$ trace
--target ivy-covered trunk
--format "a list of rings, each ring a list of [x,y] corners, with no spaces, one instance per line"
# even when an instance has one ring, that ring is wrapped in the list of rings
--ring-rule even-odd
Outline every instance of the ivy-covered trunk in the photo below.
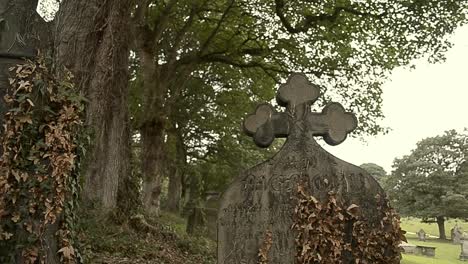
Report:
[[[112,0],[108,1],[92,0],[63,0],[58,14],[56,38],[56,62],[60,65],[65,65],[74,73],[76,85],[88,99],[86,122],[90,129],[92,143],[86,158],[86,169],[84,173],[84,185],[83,194],[85,199],[95,201],[100,207],[108,209],[116,208],[118,189],[123,187],[118,184],[125,178],[130,176],[130,151],[129,122],[127,101],[128,91],[128,73],[130,14],[133,0]]]
[[[444,240],[446,239],[445,228],[445,218],[443,216],[439,216],[435,219],[437,219],[437,221],[439,232],[439,238]]]
[[[59,229],[65,227],[61,211],[54,222],[45,222],[43,209],[45,204],[38,195],[50,195],[50,199],[60,199],[53,193],[46,193],[33,178],[26,177],[31,174],[38,174],[37,168],[28,161],[24,161],[24,156],[32,147],[30,143],[38,139],[27,138],[28,131],[35,130],[33,126],[40,125],[41,120],[34,119],[34,114],[38,109],[31,109],[32,105],[28,103],[28,109],[24,109],[19,99],[21,95],[24,100],[41,88],[36,86],[27,91],[16,90],[15,95],[11,94],[11,89],[20,79],[24,81],[38,76],[33,72],[24,73],[28,66],[20,66],[17,71],[10,73],[9,68],[26,63],[25,58],[34,59],[37,49],[44,51],[49,48],[50,32],[47,23],[36,13],[37,1],[23,0],[5,0],[0,2],[0,126],[2,146],[0,150],[0,172],[0,263],[27,263],[34,259],[39,259],[51,264],[59,263],[60,256],[59,249],[63,245],[58,234]],[[53,180],[56,175],[49,171],[44,177],[43,186]],[[28,119],[28,123],[18,124],[17,116],[24,114]],[[10,158],[9,150],[16,151],[21,150],[13,162]],[[43,158],[40,162],[47,163],[52,167],[54,165],[51,159]],[[62,197],[67,203],[74,204],[70,196],[66,195]],[[34,136],[38,137],[45,136],[35,131]],[[10,112],[14,108],[21,111],[14,113]],[[22,181],[17,180],[17,175],[22,175]],[[6,102],[5,95],[12,99]],[[36,207],[32,210],[27,207],[32,205]],[[15,130],[10,126],[16,122]],[[4,114],[9,111],[5,120]],[[62,186],[61,190],[70,186]],[[36,99],[30,98],[31,103]],[[36,193],[30,192],[36,189]],[[8,143],[14,145],[9,147]]]

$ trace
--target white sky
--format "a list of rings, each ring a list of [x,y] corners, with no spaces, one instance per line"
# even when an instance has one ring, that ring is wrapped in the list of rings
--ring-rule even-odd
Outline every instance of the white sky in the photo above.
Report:
[[[389,81],[383,87],[383,112],[386,117],[381,124],[391,128],[389,134],[372,137],[365,137],[363,143],[360,139],[349,138],[338,146],[324,146],[328,151],[341,159],[357,165],[369,162],[375,163],[383,167],[386,171],[390,173],[394,158],[409,154],[411,150],[415,148],[418,141],[424,138],[438,135],[449,129],[461,130],[468,126],[468,62],[468,25],[458,29],[452,37],[453,47],[447,52],[447,61],[433,65],[424,60],[416,61],[416,69],[400,68],[394,70]]]

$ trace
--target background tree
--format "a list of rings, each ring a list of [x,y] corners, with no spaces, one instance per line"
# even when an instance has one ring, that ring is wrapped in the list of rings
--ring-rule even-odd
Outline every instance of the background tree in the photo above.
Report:
[[[433,61],[443,59],[443,53],[451,46],[446,37],[458,26],[464,22],[467,3],[460,1],[321,1],[282,1],[250,0],[184,1],[180,0],[160,1],[147,0],[139,4],[134,16],[136,39],[135,50],[140,66],[138,77],[142,82],[140,117],[136,125],[141,134],[142,148],[141,156],[142,164],[144,208],[149,213],[158,213],[165,156],[164,143],[165,135],[170,123],[170,114],[179,96],[191,88],[186,82],[191,78],[206,78],[218,91],[248,89],[255,94],[259,87],[272,87],[291,72],[299,71],[307,73],[312,81],[322,86],[323,100],[327,101],[332,97],[357,114],[360,122],[358,133],[376,134],[384,130],[378,123],[381,114],[381,85],[392,68],[407,64],[413,59],[426,55]],[[238,107],[239,101],[234,101],[230,109]]]
[[[116,208],[119,189],[123,198],[122,205],[129,201],[125,198],[127,191],[125,183],[130,175],[130,138],[128,108],[128,96],[130,37],[128,33],[130,29],[130,15],[133,5],[133,0],[90,1],[76,0],[63,0],[60,5],[59,10],[54,21],[55,57],[55,65],[65,65],[74,75],[75,85],[88,100],[86,111],[86,120],[92,135],[92,141],[87,156],[86,166],[84,172],[84,185],[83,190],[84,198],[96,202],[98,206],[108,209]],[[128,209],[133,206],[123,206]]]
[[[360,167],[367,171],[372,176],[381,184],[384,182],[387,175],[387,173],[384,169],[384,168],[374,163],[364,163],[360,165]]]
[[[436,218],[439,228],[439,238],[446,239],[444,222],[447,217],[468,217],[468,190],[465,185],[468,181],[466,170],[462,165],[466,160],[468,147],[468,135],[464,133],[459,133],[454,130],[449,130],[442,135],[424,139],[417,143],[417,147],[408,155],[395,160],[393,166],[394,170],[387,181],[387,191],[394,205],[402,215],[420,217],[424,219]]]

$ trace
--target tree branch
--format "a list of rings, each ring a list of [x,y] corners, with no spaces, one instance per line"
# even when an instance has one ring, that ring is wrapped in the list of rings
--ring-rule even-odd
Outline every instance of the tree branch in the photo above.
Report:
[[[336,7],[331,14],[322,14],[314,16],[312,15],[306,15],[302,21],[299,25],[293,26],[287,19],[284,13],[284,8],[285,4],[284,0],[275,0],[275,12],[282,24],[286,29],[290,33],[297,33],[306,32],[310,28],[320,22],[324,21],[335,22],[339,15],[343,12],[349,13],[358,16],[380,18],[386,15],[388,12],[377,14],[362,12],[353,8],[349,7],[340,6]]]
[[[168,61],[168,62],[171,66],[172,67],[169,68],[173,68],[172,66],[176,59],[177,52],[181,46],[182,40],[189,28],[193,23],[194,21],[194,17],[196,13],[196,8],[192,6],[189,17],[186,22],[182,28],[177,34],[174,41],[173,45],[169,52]]]
[[[217,24],[215,28],[210,34],[208,38],[206,40],[202,45],[199,51],[199,54],[203,54],[204,52],[207,48],[210,43],[216,35],[218,32],[222,24],[229,13],[230,10],[234,5],[235,0],[231,0],[230,4],[228,6],[223,13]]]

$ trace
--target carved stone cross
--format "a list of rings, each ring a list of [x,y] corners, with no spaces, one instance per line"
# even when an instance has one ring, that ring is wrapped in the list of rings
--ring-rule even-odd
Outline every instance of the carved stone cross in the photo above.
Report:
[[[346,112],[342,105],[338,103],[330,103],[323,109],[321,113],[315,113],[311,112],[311,105],[316,101],[319,96],[319,88],[310,83],[304,75],[300,74],[292,74],[285,84],[281,85],[277,94],[277,101],[279,105],[286,106],[286,112],[279,113],[269,104],[262,104],[258,106],[254,114],[249,115],[244,122],[244,130],[248,135],[253,137],[255,143],[261,147],[267,147],[278,137],[287,137],[293,133],[313,133],[311,135],[322,136],[327,143],[331,145],[335,145],[339,144],[345,140],[348,133],[354,130],[357,125],[357,119],[352,113]]]

